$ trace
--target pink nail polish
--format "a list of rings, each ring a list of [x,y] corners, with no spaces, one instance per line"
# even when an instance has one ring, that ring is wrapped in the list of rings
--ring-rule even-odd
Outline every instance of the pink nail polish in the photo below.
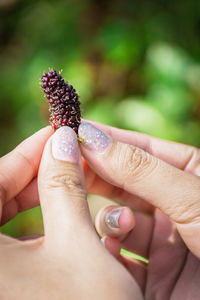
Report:
[[[77,163],[79,160],[80,153],[79,146],[77,140],[77,136],[73,129],[70,128],[70,127],[64,126],[58,129],[54,134],[52,138],[52,153],[54,158],[58,160],[67,161]]]
[[[103,153],[109,145],[111,140],[108,136],[91,124],[86,122],[83,122],[79,127],[79,132],[78,130],[79,136],[82,140],[83,138],[83,144],[91,150],[98,151],[96,152]]]

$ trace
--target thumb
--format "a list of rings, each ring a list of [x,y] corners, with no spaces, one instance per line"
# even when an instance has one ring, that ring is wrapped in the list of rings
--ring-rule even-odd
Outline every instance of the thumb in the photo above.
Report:
[[[81,230],[85,230],[92,227],[90,217],[89,211],[86,199],[86,191],[82,166],[80,151],[75,132],[69,127],[60,127],[48,141],[44,150],[40,166],[38,178],[38,186],[43,218],[45,234],[46,239],[53,239],[54,241],[58,239],[64,240],[72,232],[74,233]]]

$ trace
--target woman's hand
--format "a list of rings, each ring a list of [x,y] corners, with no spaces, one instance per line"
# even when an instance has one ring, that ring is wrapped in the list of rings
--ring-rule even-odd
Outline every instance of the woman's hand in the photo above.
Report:
[[[0,281],[1,285],[0,294],[0,299],[30,299],[99,299],[120,299],[142,299],[139,287],[124,267],[107,252],[97,236],[92,224],[86,200],[86,192],[81,157],[76,135],[70,127],[62,127],[49,139],[44,149],[38,176],[39,195],[43,217],[45,236],[34,240],[20,241],[0,234]],[[11,179],[10,185],[4,185],[4,189],[9,192],[2,194],[3,199],[11,199],[14,194],[12,193],[13,183]],[[28,170],[26,180],[21,180],[17,192],[30,181],[34,174]],[[24,172],[28,169],[25,164]]]
[[[125,259],[124,263],[140,285],[145,295],[145,299],[199,299],[200,291],[200,241],[198,237],[200,233],[200,204],[199,200],[200,190],[200,152],[196,148],[160,140],[138,133],[121,130],[95,123],[98,129],[87,123],[82,123],[79,129],[79,136],[84,139],[81,148],[83,154],[91,168],[87,166],[85,170],[87,182],[87,188],[89,192],[99,194],[114,199],[114,200],[137,210],[134,216],[130,209],[123,207],[107,207],[98,214],[96,222],[97,231],[104,237],[103,241],[107,249],[120,260],[119,252],[121,247],[137,253],[150,259],[148,267],[141,263]]]

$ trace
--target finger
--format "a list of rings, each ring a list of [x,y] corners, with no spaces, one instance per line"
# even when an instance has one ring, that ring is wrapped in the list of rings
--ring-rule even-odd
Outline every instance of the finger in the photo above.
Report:
[[[138,211],[142,211],[147,213],[152,214],[154,208],[143,200],[129,193],[106,182],[100,177],[84,162],[84,171],[85,173],[87,190],[89,193],[101,195],[109,198],[117,202],[122,203],[133,208]],[[4,205],[2,211],[2,217],[0,223],[1,226],[8,222],[13,218],[19,213],[30,209],[35,207],[39,205],[39,199],[37,181],[37,176],[17,195],[6,203]]]
[[[0,159],[0,201],[2,206],[18,194],[22,190],[23,190],[28,183],[36,176],[38,170],[39,164],[44,146],[46,141],[52,132],[49,126],[42,129],[27,139],[18,146],[12,151]]]
[[[120,129],[102,124],[94,121],[89,121],[90,123],[95,125],[98,129],[102,130],[106,134],[114,139],[119,141],[123,143],[134,145],[136,147],[140,148],[154,156],[180,169],[185,170],[194,174],[200,176],[200,163],[199,165],[200,157],[200,150],[192,146],[164,140],[147,135],[142,133],[126,130]]]
[[[116,238],[115,238],[108,236],[104,235],[101,239],[101,241],[104,246],[109,252],[111,254],[117,259],[120,261],[121,261],[120,253],[121,245],[120,241]]]
[[[86,181],[87,190],[89,193],[96,194],[109,198],[117,202],[131,207],[135,210],[144,212],[150,214],[152,214],[154,210],[153,206],[138,197],[131,194],[125,191],[110,184],[105,181],[100,177],[87,165],[86,161],[84,161],[84,169]],[[15,217],[19,213],[30,209],[35,207],[39,205],[39,197],[38,193],[37,176],[17,195],[6,203],[4,205],[2,209],[2,216],[0,221],[0,225],[3,225]]]
[[[120,216],[120,219],[124,217],[124,220],[117,223],[122,223],[122,227],[124,225],[123,222],[128,224],[124,226],[131,229],[129,230],[123,230],[119,228],[117,233],[115,227],[108,227],[107,223],[106,218],[109,218],[109,212],[113,213],[111,207],[106,207],[99,211],[95,224],[96,229],[100,236],[104,237],[108,235],[111,239],[113,238],[116,242],[116,238],[120,243],[121,247],[127,250],[138,254],[146,258],[150,257],[149,256],[149,249],[151,242],[152,235],[154,226],[154,219],[147,215],[140,213],[135,213],[133,216],[128,210],[128,208],[123,208],[125,213]],[[113,216],[111,219],[113,224]],[[116,217],[114,215],[114,220]]]
[[[127,207],[113,206],[108,206],[103,208],[102,208],[98,213],[95,221],[96,229],[100,236],[108,235],[109,236],[116,237],[121,239],[125,237],[125,235],[133,229],[135,224],[135,218],[133,213],[131,209]]]
[[[136,212],[138,213],[135,213],[135,226],[133,230],[121,241],[122,245],[123,248],[127,250],[135,253],[144,257],[148,259],[149,257],[149,250],[151,243],[154,227],[154,217],[141,213]]]
[[[149,252],[153,231],[154,225],[154,221],[152,217],[140,213],[136,213],[134,217],[134,229],[132,225],[132,230],[127,234],[122,234],[116,235],[116,229],[111,227],[107,230],[107,223],[106,219],[109,218],[109,213],[113,214],[111,221],[112,225],[114,216],[114,223],[118,220],[117,224],[122,223],[123,227],[123,219],[121,220],[123,213],[119,216],[116,207],[113,215],[114,206],[110,206],[105,208],[100,211],[96,221],[96,229],[103,237],[101,240],[107,250],[116,258],[125,265],[128,270],[134,277],[140,286],[142,290],[144,290],[146,279],[146,275],[147,267],[143,262],[139,261],[135,258],[128,256],[124,254],[120,257],[120,249],[122,248],[144,257],[147,258],[149,257]],[[124,223],[131,224],[133,221],[133,215],[127,212],[126,218],[124,218]],[[125,208],[121,208],[125,211],[126,212]],[[120,210],[119,206],[117,209]],[[115,236],[115,238],[112,237]]]
[[[173,220],[178,223],[184,223],[193,222],[199,217],[200,213],[199,199],[200,185],[199,178],[191,174],[182,171],[172,166],[142,150],[131,145],[126,144],[113,140],[95,127],[88,123],[82,123],[79,128],[79,137],[84,140],[81,146],[82,152],[84,156],[89,163],[101,177],[112,184],[117,186],[129,192],[134,194],[159,208],[169,216]]]
[[[146,293],[149,297],[154,299],[155,295],[160,295],[161,299],[170,299],[171,292],[174,288],[174,282],[177,282],[177,278],[182,278],[183,274],[188,263],[188,255],[192,255],[188,250],[176,229],[176,226],[171,222],[170,222],[169,218],[160,211],[156,209],[155,214],[155,221],[154,232],[151,243],[150,251],[150,259],[148,267],[148,275],[146,285]],[[161,286],[163,286],[162,290],[162,294],[160,294]]]
[[[137,260],[137,259],[124,254],[120,257],[120,249],[122,248],[127,250],[133,253],[141,256],[145,258],[149,258],[150,247],[153,234],[154,226],[154,219],[147,215],[140,213],[135,213],[134,217],[135,219],[135,224],[134,229],[130,231],[128,235],[123,236],[116,238],[111,237],[106,235],[101,239],[107,250],[120,261],[122,262],[136,280],[140,286],[143,291],[145,289],[146,279],[147,265],[142,262]],[[118,239],[122,238],[121,241]]]
[[[45,147],[40,166],[38,178],[39,195],[40,199],[43,217],[46,239],[49,243],[56,241],[63,244],[68,243],[68,239],[73,231],[73,239],[77,233],[79,238],[89,231],[93,231],[92,224],[86,199],[86,192],[79,146],[78,147],[77,137],[74,131],[68,127],[60,127],[48,141]]]
[[[124,265],[132,275],[135,280],[136,280],[140,287],[144,294],[145,290],[146,283],[147,269],[147,265],[141,261],[140,261],[135,258],[125,254],[123,254],[121,258],[122,262]]]
[[[120,204],[131,207],[132,208],[137,211],[141,211],[149,214],[153,214],[154,208],[151,204],[137,196],[130,193],[114,185],[109,183],[104,180],[94,171],[89,166],[85,160],[84,165],[84,170],[86,181],[86,185],[88,193],[100,195],[108,198]]]
[[[22,236],[18,238],[18,240],[25,241],[30,241],[34,240],[38,239],[36,240],[43,238],[43,235],[39,234],[32,234],[30,235]]]
[[[39,205],[39,199],[37,183],[37,178],[34,178],[20,193],[6,203],[5,204],[2,209],[2,216],[0,224],[2,225],[6,223],[13,218],[19,213],[24,211],[35,207]]]
[[[153,219],[146,215],[136,213],[136,221],[132,211],[128,208],[125,207],[109,206],[108,207],[101,209],[96,218],[96,228],[99,234],[104,237],[101,240],[104,245],[109,252],[120,261],[124,264],[137,281],[141,288],[144,289],[145,283],[146,266],[141,262],[136,259],[126,255],[120,256],[120,249],[123,248],[129,251],[136,253],[145,257],[148,257],[150,244],[153,228]]]
[[[146,279],[146,273],[147,269],[146,265],[142,262],[134,258],[124,254],[120,256],[120,250],[123,246],[123,245],[118,239],[108,236],[104,236],[101,240],[104,246],[110,253],[112,255],[126,267],[137,282],[142,290],[143,291],[144,291]]]

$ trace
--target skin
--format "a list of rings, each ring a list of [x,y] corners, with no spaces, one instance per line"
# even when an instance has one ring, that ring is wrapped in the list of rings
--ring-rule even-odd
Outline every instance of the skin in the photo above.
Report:
[[[82,144],[81,151],[87,162],[85,169],[87,188],[89,192],[107,196],[124,205],[124,209],[119,219],[119,229],[113,229],[106,224],[105,217],[113,207],[108,207],[99,212],[96,223],[97,229],[101,235],[106,235],[105,246],[116,259],[107,253],[96,236],[91,223],[85,198],[73,201],[67,199],[77,198],[77,190],[73,193],[66,192],[66,188],[61,185],[53,195],[51,180],[64,174],[80,176],[76,166],[75,171],[68,167],[58,164],[53,159],[51,172],[47,171],[46,160],[51,161],[49,145],[44,153],[40,169],[42,173],[41,178],[45,178],[46,174],[50,174],[47,186],[44,181],[39,181],[40,199],[43,213],[45,232],[45,238],[23,242],[3,236],[0,237],[1,251],[0,260],[3,288],[0,293],[1,298],[15,299],[22,287],[29,286],[24,295],[24,299],[36,299],[32,296],[37,291],[38,299],[49,299],[49,294],[54,295],[53,299],[62,299],[63,295],[68,299],[75,299],[81,295],[82,299],[88,299],[88,291],[100,299],[134,299],[142,299],[136,281],[141,288],[145,299],[198,299],[200,282],[199,254],[200,249],[199,240],[199,205],[199,152],[196,148],[160,140],[142,134],[125,131],[95,123],[97,127],[112,137],[112,144],[102,156],[89,150]],[[5,157],[0,160],[1,219],[3,224],[21,211],[32,207],[38,204],[39,198],[37,188],[37,173],[43,148],[46,141],[52,133],[50,129],[46,128],[17,148],[17,152],[21,153],[18,157],[18,164],[11,163],[16,160],[16,149]],[[148,268],[142,263],[119,257],[120,246],[151,259]],[[95,283],[100,283],[93,290],[79,274],[87,272],[86,276]],[[26,168],[26,176],[19,180],[18,174]],[[113,286],[108,286],[109,278],[113,279]],[[126,205],[136,210],[134,215],[129,208],[125,208]],[[63,191],[62,197],[58,197],[58,190]],[[178,194],[175,188],[178,181]],[[129,269],[129,274],[125,272],[125,268]],[[64,198],[66,201],[57,201]],[[77,278],[79,285],[77,289]]]
[[[88,163],[86,167],[87,188],[90,192],[108,197],[123,205],[127,205],[135,211],[134,215],[129,208],[124,207],[123,211],[119,218],[119,228],[112,228],[105,220],[114,207],[107,207],[102,209],[96,217],[96,228],[100,235],[106,237],[104,240],[105,246],[111,254],[124,263],[126,267],[141,287],[145,299],[173,299],[199,299],[200,291],[200,242],[197,237],[200,233],[200,210],[199,199],[200,183],[199,179],[200,171],[200,152],[198,148],[165,141],[134,132],[125,131],[93,122],[95,126],[112,138],[110,148],[103,154],[94,153],[82,146],[82,152]],[[119,254],[121,247],[149,258],[149,265],[123,257],[123,261]],[[176,191],[177,187],[181,187]]]
[[[52,150],[53,136],[48,139],[51,134],[50,128],[46,128],[31,137],[6,156],[0,159],[1,195],[0,199],[2,216],[12,217],[17,213],[17,209],[23,210],[36,204],[32,199],[32,188],[34,184],[33,180],[38,170],[38,186],[39,198],[42,210],[45,236],[36,239],[18,240],[0,234],[0,281],[1,285],[0,298],[8,300],[15,299],[43,299],[138,299],[142,299],[142,294],[135,280],[129,273],[103,246],[95,232],[90,216],[86,198],[86,189],[81,160],[77,163],[55,159]],[[29,195],[28,201],[25,205],[24,195]],[[80,149],[77,149],[81,158]],[[30,189],[30,181],[33,183]],[[23,172],[24,176],[19,176]]]

